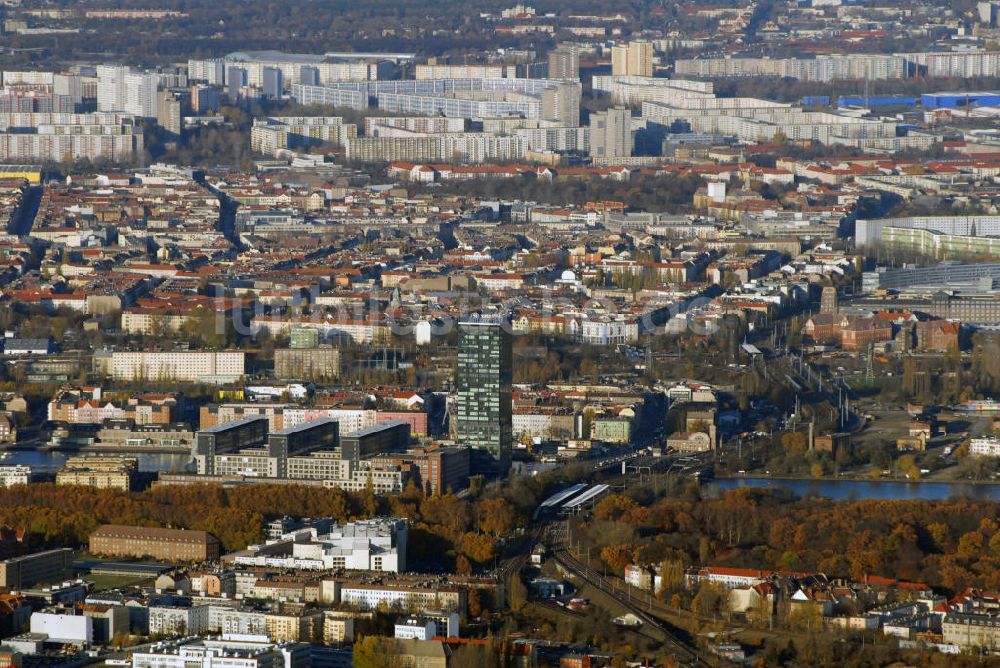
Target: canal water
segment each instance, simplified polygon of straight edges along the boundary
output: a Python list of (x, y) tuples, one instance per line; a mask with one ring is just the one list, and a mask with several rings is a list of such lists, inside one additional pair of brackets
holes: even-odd
[[(0, 461), (0, 465), (8, 466), (13, 465), (27, 465), (34, 471), (41, 473), (53, 473), (61, 470), (67, 458), (75, 453), (29, 450), (13, 450), (7, 452)], [(138, 458), (138, 469), (143, 472), (184, 472), (188, 470), (188, 465), (191, 461), (191, 455), (182, 454), (141, 453), (137, 454), (121, 453)]]
[(945, 500), (951, 498), (964, 498), (995, 501), (1000, 499), (1000, 484), (974, 484), (959, 482), (896, 482), (890, 481), (781, 479), (744, 477), (736, 478), (715, 479), (705, 483), (704, 488), (709, 494), (722, 492), (742, 487), (751, 487), (787, 490), (799, 497), (814, 495), (836, 500), (868, 499), (891, 500)]

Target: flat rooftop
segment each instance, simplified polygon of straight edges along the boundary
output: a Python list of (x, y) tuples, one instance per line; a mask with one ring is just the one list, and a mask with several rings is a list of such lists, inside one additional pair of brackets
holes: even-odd
[(377, 433), (395, 427), (402, 425), (408, 426), (410, 423), (403, 421), (390, 421), (388, 422), (380, 423), (370, 427), (365, 428), (361, 430), (344, 435), (344, 437), (362, 437)]
[(333, 418), (325, 417), (313, 420), (288, 427), (272, 433), (272, 435), (288, 435), (308, 431), (315, 428), (325, 426), (331, 423), (339, 422)]
[(217, 424), (199, 431), (202, 433), (219, 433), (243, 426), (259, 420), (267, 420), (266, 416), (257, 415), (240, 418), (232, 421)]

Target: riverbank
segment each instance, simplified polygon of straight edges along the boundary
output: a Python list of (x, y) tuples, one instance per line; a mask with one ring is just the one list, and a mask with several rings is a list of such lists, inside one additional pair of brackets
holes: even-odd
[[(24, 465), (39, 473), (53, 473), (61, 471), (70, 456), (99, 454), (97, 450), (89, 449), (84, 450), (79, 448), (66, 451), (33, 449), (9, 450), (0, 459), (0, 466)], [(191, 452), (185, 449), (180, 452), (167, 453), (161, 448), (154, 451), (139, 452), (132, 449), (128, 451), (117, 449), (100, 453), (136, 457), (138, 461), (139, 472), (186, 472), (191, 468), (192, 460)]]
[(873, 478), (861, 476), (829, 476), (817, 477), (787, 476), (750, 474), (744, 475), (716, 474), (713, 478), (707, 481), (718, 480), (764, 480), (810, 482), (829, 482), (890, 483), (904, 485), (934, 484), (953, 485), (973, 485), (1000, 486), (1000, 481), (994, 480), (935, 479), (925, 478), (915, 480), (892, 478)]
[(836, 500), (858, 500), (867, 499), (890, 500), (915, 500), (938, 501), (956, 498), (965, 498), (983, 501), (1000, 501), (1000, 484), (968, 481), (941, 482), (937, 481), (915, 481), (856, 479), (815, 479), (741, 476), (737, 477), (719, 477), (702, 483), (703, 494), (709, 496), (721, 494), (734, 489), (753, 488), (784, 490), (798, 497), (816, 496)]
[(160, 447), (152, 446), (148, 447), (138, 446), (123, 448), (112, 446), (105, 446), (96, 445), (83, 447), (49, 446), (32, 449), (38, 452), (56, 452), (66, 454), (118, 454), (123, 456), (159, 454), (166, 455), (191, 455), (191, 448), (171, 447)]

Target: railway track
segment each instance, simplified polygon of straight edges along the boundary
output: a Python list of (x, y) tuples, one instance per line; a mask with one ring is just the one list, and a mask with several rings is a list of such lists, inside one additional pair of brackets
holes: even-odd
[(678, 637), (678, 629), (658, 618), (653, 616), (622, 594), (622, 592), (609, 585), (601, 575), (574, 557), (564, 547), (553, 552), (553, 557), (559, 564), (614, 600), (641, 620), (646, 627), (658, 631), (664, 639), (664, 645), (683, 665), (705, 667), (713, 665), (701, 657), (699, 653)]

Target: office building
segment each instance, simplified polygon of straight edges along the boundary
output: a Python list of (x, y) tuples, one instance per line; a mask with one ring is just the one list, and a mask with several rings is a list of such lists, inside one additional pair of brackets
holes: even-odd
[(342, 457), (347, 460), (356, 461), (367, 458), (373, 455), (405, 450), (409, 443), (410, 437), (410, 427), (408, 423), (400, 421), (391, 421), (346, 434), (341, 436), (341, 447)]
[(9, 591), (13, 589), (23, 589), (39, 584), (63, 581), (68, 572), (73, 560), (73, 551), (67, 548), (60, 548), (12, 558), (0, 562), (0, 591)]
[(99, 112), (122, 112), (145, 118), (157, 118), (157, 90), (159, 79), (155, 73), (134, 72), (130, 67), (118, 65), (114, 66), (97, 66), (98, 87), (97, 108)]
[(288, 427), (268, 435), (268, 449), (272, 456), (278, 457), (284, 460), (293, 455), (300, 455), (319, 450), (325, 450), (337, 447), (339, 422), (330, 418), (324, 417)]
[(631, 114), (629, 109), (622, 107), (616, 107), (590, 115), (590, 154), (592, 158), (610, 159), (631, 157), (633, 150), (633, 141)]
[(549, 121), (554, 121), (564, 127), (579, 127), (580, 115), (580, 108), (581, 88), (579, 84), (561, 83), (543, 90), (541, 95), (542, 105), (542, 119)]
[(89, 551), (94, 554), (113, 557), (150, 558), (172, 561), (200, 562), (218, 559), (221, 553), (221, 545), (218, 539), (206, 532), (202, 531), (116, 525), (105, 525), (92, 532), (89, 538)]
[(617, 76), (626, 75), (631, 76), (652, 77), (654, 72), (653, 59), (653, 44), (648, 41), (633, 41), (626, 44), (612, 46), (612, 75)]
[(199, 474), (214, 474), (217, 456), (232, 454), (245, 449), (263, 445), (267, 438), (269, 421), (264, 417), (253, 415), (207, 427), (196, 433), (194, 456)]
[(456, 424), (456, 437), (460, 445), (472, 447), (472, 472), (504, 476), (510, 467), (512, 440), (512, 344), (511, 335), (502, 323), (483, 319), (463, 321), (459, 323), (459, 346), (456, 377), (458, 389)]

